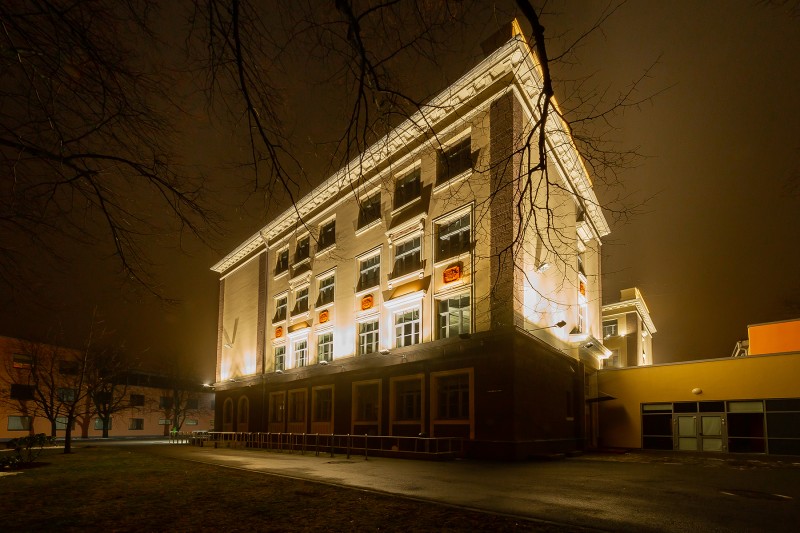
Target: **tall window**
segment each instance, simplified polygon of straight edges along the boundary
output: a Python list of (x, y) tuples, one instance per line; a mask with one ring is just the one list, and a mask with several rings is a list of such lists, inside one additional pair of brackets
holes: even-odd
[(457, 218), (436, 226), (436, 260), (439, 261), (457, 256), (470, 250), (471, 244), (471, 230), (470, 225), (471, 216), (469, 212)]
[(368, 322), (363, 322), (359, 324), (359, 354), (363, 355), (379, 351), (378, 350), (379, 338), (379, 324), (378, 320), (373, 320)]
[(326, 333), (318, 335), (317, 349), (317, 353), (318, 363), (323, 361), (330, 362), (333, 358), (333, 332)]
[(377, 193), (361, 201), (358, 222), (358, 228), (361, 228), (376, 220), (380, 219), (381, 215), (381, 198), (380, 193)]
[(295, 264), (309, 258), (309, 252), (310, 254), (309, 245), (310, 241), (309, 237), (305, 237), (298, 240), (296, 245), (295, 258)]
[(443, 299), (438, 301), (438, 320), (439, 338), (450, 338), (462, 334), (470, 333), (471, 316), (470, 297), (469, 293), (466, 293)]
[(319, 306), (334, 302), (334, 290), (335, 278), (333, 274), (319, 280), (319, 293), (316, 305)]
[(276, 275), (284, 272), (288, 270), (289, 252), (288, 248), (283, 250), (278, 253), (276, 265), (275, 270)]
[(365, 383), (355, 385), (355, 404), (356, 410), (354, 420), (358, 422), (377, 422), (379, 418), (380, 399), (378, 383)]
[(281, 371), (285, 370), (285, 353), (286, 349), (285, 346), (277, 346), (274, 350), (274, 356), (275, 370), (281, 370)]
[(417, 378), (412, 380), (404, 380), (395, 382), (395, 418), (399, 421), (416, 421), (421, 420), (422, 388), (422, 382)]
[(332, 420), (333, 414), (333, 388), (322, 388), (314, 390), (314, 397), (313, 422), (328, 422)]
[(419, 308), (395, 314), (395, 345), (399, 347), (407, 346), (420, 343), (420, 311)]
[(419, 197), (421, 192), (420, 181), (420, 170), (417, 169), (397, 180), (395, 184), (394, 207), (396, 209), (406, 204)]
[(294, 349), (295, 367), (303, 367), (307, 365), (308, 361), (308, 345), (307, 340), (299, 340), (294, 343)]
[(280, 423), (284, 422), (285, 410), (285, 394), (282, 392), (270, 393), (270, 409), (269, 420), (273, 423)]
[(472, 167), (471, 152), (471, 139), (468, 137), (438, 155), (437, 166), (437, 176), (436, 181), (437, 185), (445, 182), (459, 175)]
[(391, 276), (395, 277), (412, 272), (421, 268), (421, 238), (418, 236), (398, 244), (395, 248), (395, 253), (394, 268)]
[(308, 311), (308, 285), (300, 290), (299, 288), (295, 293), (295, 304), (294, 308), (292, 312), (293, 315), (306, 312)]
[(287, 296), (281, 296), (275, 300), (275, 315), (273, 321), (278, 322), (285, 320), (287, 315)]
[(328, 222), (321, 226), (319, 234), (318, 243), (318, 250), (322, 250), (334, 244), (336, 239), (335, 238), (335, 220), (333, 220)]
[(469, 375), (465, 373), (452, 375), (442, 376), (437, 378), (437, 413), (438, 419), (469, 419)]
[(380, 264), (381, 258), (380, 254), (377, 254), (359, 261), (359, 279), (357, 289), (358, 292), (379, 285), (380, 279)]
[(297, 391), (289, 391), (289, 409), (288, 422), (304, 422), (306, 419), (306, 405), (305, 407), (306, 394), (304, 390)]

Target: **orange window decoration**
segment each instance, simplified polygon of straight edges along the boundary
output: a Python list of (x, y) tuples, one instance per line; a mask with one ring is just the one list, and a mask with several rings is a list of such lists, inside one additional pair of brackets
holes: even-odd
[(283, 333), (283, 328), (282, 326), (278, 326), (275, 330), (275, 337), (278, 338), (282, 337)]
[(329, 319), (329, 312), (328, 310), (324, 310), (319, 313), (319, 322), (322, 323), (326, 323)]
[(369, 309), (373, 307), (374, 301), (373, 297), (370, 293), (370, 295), (366, 295), (362, 298), (361, 303), (361, 310), (365, 310)]
[(456, 281), (460, 279), (462, 274), (460, 264), (456, 264), (448, 267), (443, 271), (443, 279), (444, 283), (450, 283)]
[(586, 294), (586, 289), (585, 285), (583, 281), (580, 281), (579, 286), (579, 291), (581, 295), (585, 296)]

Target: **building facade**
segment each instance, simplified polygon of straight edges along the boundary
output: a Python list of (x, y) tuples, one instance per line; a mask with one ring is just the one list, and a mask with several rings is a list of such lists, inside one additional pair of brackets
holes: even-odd
[(640, 290), (636, 287), (620, 290), (620, 298), (618, 302), (602, 306), (603, 341), (606, 348), (610, 351), (611, 355), (603, 361), (603, 368), (621, 368), (635, 366), (649, 365), (654, 363), (652, 337), (657, 331), (644, 298)]
[(452, 436), (466, 438), (468, 454), (513, 457), (581, 449), (593, 427), (583, 403), (594, 382), (586, 379), (608, 354), (601, 342), (600, 238), (609, 232), (585, 169), (564, 124), (552, 117), (547, 129), (548, 176), (527, 173), (532, 164), (527, 142), (538, 115), (541, 79), (536, 60), (514, 24), (509, 40), (416, 114), (251, 237), (212, 268), (220, 274), (216, 384), (218, 430), (242, 432)]
[[(77, 404), (72, 429), (72, 438), (103, 437), (104, 423), (98, 414), (92, 399), (76, 389), (83, 381), (76, 378), (73, 362), (80, 359), (78, 352), (71, 349), (0, 336), (0, 440), (8, 440), (31, 434), (44, 433), (51, 436), (55, 424), (55, 437), (64, 437), (68, 421), (66, 412), (72, 402)], [(115, 387), (110, 402), (115, 405), (110, 416), (106, 433), (108, 437), (133, 437), (166, 436), (177, 421), (182, 431), (212, 430), (214, 421), (214, 395), (198, 385), (175, 387), (175, 380), (162, 375), (131, 372), (124, 377), (125, 383)], [(31, 379), (31, 369), (35, 356), (31, 352), (40, 352), (50, 368), (43, 379)]]

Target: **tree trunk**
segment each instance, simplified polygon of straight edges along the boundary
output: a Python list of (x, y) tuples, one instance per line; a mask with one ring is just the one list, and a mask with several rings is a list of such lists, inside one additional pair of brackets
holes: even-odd
[(51, 426), (51, 435), (54, 439), (57, 435), (57, 418), (52, 418), (54, 419), (50, 420)]
[(65, 432), (64, 449), (64, 453), (67, 454), (71, 453), (72, 426), (72, 418), (68, 416), (67, 422), (67, 426)]
[(108, 438), (109, 429), (108, 428), (110, 420), (110, 416), (106, 417), (102, 417), (103, 425), (102, 438)]

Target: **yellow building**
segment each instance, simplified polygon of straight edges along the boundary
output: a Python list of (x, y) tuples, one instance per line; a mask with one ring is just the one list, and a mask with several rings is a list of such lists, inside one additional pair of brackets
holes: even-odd
[[(599, 414), (600, 430), (599, 445), (605, 447), (789, 454), (800, 455), (800, 339), (792, 336), (800, 325), (800, 320), (749, 326), (751, 348), (755, 346), (758, 355), (658, 365), (635, 368), (601, 370), (596, 378), (600, 393)], [(765, 354), (764, 349), (776, 349), (783, 353)]]

